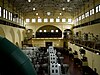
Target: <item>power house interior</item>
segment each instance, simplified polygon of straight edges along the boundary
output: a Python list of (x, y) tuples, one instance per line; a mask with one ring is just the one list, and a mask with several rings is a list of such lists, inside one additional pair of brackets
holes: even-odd
[(100, 0), (0, 0), (0, 75), (100, 75)]

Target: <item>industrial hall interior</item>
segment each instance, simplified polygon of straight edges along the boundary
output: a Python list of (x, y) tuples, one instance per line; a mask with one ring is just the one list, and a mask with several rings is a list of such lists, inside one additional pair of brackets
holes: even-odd
[(100, 0), (0, 0), (0, 75), (100, 75)]

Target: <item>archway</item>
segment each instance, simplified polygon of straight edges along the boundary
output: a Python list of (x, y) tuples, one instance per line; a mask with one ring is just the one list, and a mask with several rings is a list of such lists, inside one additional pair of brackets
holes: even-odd
[(4, 37), (5, 37), (5, 34), (3, 28), (0, 27), (0, 35)]
[(36, 37), (39, 38), (61, 38), (62, 36), (62, 31), (58, 28), (54, 26), (50, 25), (45, 25), (47, 26), (43, 26), (39, 28), (36, 32)]
[(15, 43), (15, 34), (13, 29), (11, 27), (10, 32), (12, 38), (12, 42)]
[(21, 46), (21, 34), (19, 29), (17, 32), (17, 34), (19, 39), (18, 42), (16, 42), (18, 46)]

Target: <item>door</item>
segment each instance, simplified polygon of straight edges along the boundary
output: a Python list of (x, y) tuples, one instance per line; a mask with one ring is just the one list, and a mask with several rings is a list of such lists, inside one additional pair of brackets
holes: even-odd
[(47, 48), (50, 46), (52, 46), (52, 42), (45, 42)]

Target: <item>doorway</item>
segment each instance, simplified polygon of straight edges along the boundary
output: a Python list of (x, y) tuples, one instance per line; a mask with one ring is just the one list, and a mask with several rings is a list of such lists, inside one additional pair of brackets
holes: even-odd
[(49, 48), (47, 47), (52, 46), (52, 42), (45, 42), (46, 47)]

